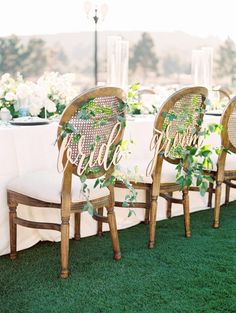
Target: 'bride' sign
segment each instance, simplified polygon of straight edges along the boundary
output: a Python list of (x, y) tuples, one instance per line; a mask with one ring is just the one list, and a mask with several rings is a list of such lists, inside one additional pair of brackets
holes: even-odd
[[(84, 147), (86, 139), (84, 135), (81, 136), (77, 144), (78, 154), (72, 157), (72, 147), (73, 133), (67, 135), (63, 140), (59, 151), (58, 162), (57, 166), (59, 172), (64, 172), (69, 163), (73, 164), (77, 164), (77, 173), (79, 176), (83, 175), (87, 168), (92, 168), (95, 166), (102, 166), (107, 171), (112, 165), (116, 165), (121, 159), (121, 145), (117, 145), (115, 148), (113, 147), (120, 133), (121, 129), (121, 124), (117, 123), (113, 128), (109, 136), (107, 143), (101, 143), (98, 152), (95, 157), (95, 152), (97, 147), (99, 143), (94, 141), (94, 146), (93, 151), (91, 151), (89, 155), (84, 152)], [(63, 166), (63, 158), (66, 154), (66, 162)]]

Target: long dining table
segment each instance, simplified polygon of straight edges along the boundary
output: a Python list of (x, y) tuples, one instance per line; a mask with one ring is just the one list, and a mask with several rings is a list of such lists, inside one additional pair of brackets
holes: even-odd
[[(56, 168), (58, 150), (55, 144), (58, 124), (54, 121), (46, 125), (16, 126), (0, 126), (0, 240), (0, 256), (9, 253), (9, 222), (6, 190), (8, 182), (13, 178), (19, 175), (45, 169), (51, 169)], [(130, 145), (130, 156), (128, 160), (131, 167), (147, 165), (153, 156), (153, 152), (149, 150), (149, 147), (153, 132), (154, 115), (140, 116), (135, 117), (133, 116), (128, 117), (127, 126), (125, 132), (125, 136), (128, 140), (131, 139), (134, 143)], [(18, 250), (26, 249), (43, 240), (56, 241), (60, 241), (60, 233), (52, 230), (46, 230), (32, 229), (18, 226), (17, 241)], [(20, 217), (37, 221), (60, 222), (60, 210), (49, 208), (37, 208), (20, 205), (17, 211)], [(136, 225), (144, 220), (144, 209), (135, 209), (135, 213), (128, 217), (128, 208), (115, 208), (118, 229), (122, 229)], [(91, 217), (88, 212), (83, 212), (81, 220), (81, 237), (91, 236), (96, 234), (96, 230), (97, 224)], [(190, 194), (190, 212), (207, 209), (207, 196), (201, 197), (197, 191)], [(166, 204), (164, 199), (158, 199), (158, 209), (157, 220), (166, 219)], [(219, 124), (220, 116), (205, 116), (204, 125), (215, 122)], [(184, 213), (181, 205), (174, 204), (172, 213), (173, 217)], [(216, 146), (220, 144), (220, 137), (214, 134), (208, 140)], [(120, 201), (125, 195), (119, 190), (115, 190), (115, 195)], [(70, 229), (70, 236), (72, 239), (74, 232), (74, 227), (73, 218), (71, 218)], [(235, 190), (231, 192), (231, 200), (236, 200), (236, 193)], [(108, 226), (104, 224), (104, 231), (108, 230)], [(137, 196), (141, 199), (144, 195), (140, 194)], [(212, 221), (209, 220), (209, 228)]]

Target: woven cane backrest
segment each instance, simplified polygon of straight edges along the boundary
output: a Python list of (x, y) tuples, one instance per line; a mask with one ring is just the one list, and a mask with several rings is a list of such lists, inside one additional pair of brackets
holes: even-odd
[[(176, 154), (172, 151), (171, 147), (174, 141), (176, 146), (179, 142), (183, 148), (188, 145), (190, 145), (191, 140), (196, 131), (200, 129), (204, 114), (205, 103), (204, 103), (208, 93), (207, 89), (203, 87), (191, 87), (187, 88), (184, 88), (176, 92), (167, 99), (162, 106), (156, 118), (155, 123), (155, 128), (166, 135), (163, 138), (162, 149), (164, 154), (164, 158), (171, 163), (178, 163), (178, 159), (176, 158)], [(195, 134), (193, 144), (197, 144), (197, 139)], [(175, 135), (180, 134), (179, 138)]]
[(222, 145), (226, 148), (230, 150), (231, 152), (236, 153), (236, 96), (230, 100), (222, 116), (221, 123), (223, 126), (223, 130), (221, 135), (222, 139)]
[[(103, 157), (105, 153), (105, 146), (108, 142), (114, 128), (114, 136), (111, 137), (116, 139), (112, 144), (109, 157), (110, 164), (113, 156), (112, 153), (117, 145), (122, 140), (124, 129), (123, 124), (121, 128), (119, 126), (115, 128), (120, 119), (125, 117), (125, 113), (123, 107), (125, 97), (124, 93), (120, 88), (110, 87), (98, 87), (87, 92), (74, 99), (64, 112), (60, 122), (60, 126), (58, 130), (59, 137), (61, 135), (63, 127), (67, 122), (74, 130), (70, 136), (71, 140), (69, 142), (68, 146), (71, 150), (70, 158), (73, 164), (73, 173), (77, 175), (77, 167), (81, 159), (79, 155), (79, 149), (78, 144), (79, 138), (84, 137), (82, 149), (83, 154), (89, 157), (92, 153), (94, 162), (85, 173), (87, 178), (92, 178), (104, 175), (105, 170), (103, 165), (99, 165), (97, 161), (99, 154)], [(62, 141), (63, 140), (59, 140), (59, 149)], [(114, 168), (113, 163), (110, 169)], [(85, 158), (84, 166), (87, 162)]]

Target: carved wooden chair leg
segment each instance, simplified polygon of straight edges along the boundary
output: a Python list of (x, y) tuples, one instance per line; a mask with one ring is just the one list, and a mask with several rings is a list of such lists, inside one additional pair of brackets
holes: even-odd
[(81, 236), (80, 230), (81, 220), (81, 214), (80, 212), (76, 212), (74, 216), (75, 221), (74, 234), (74, 239), (76, 240), (80, 240)]
[(150, 216), (150, 212), (151, 200), (151, 196), (150, 189), (147, 189), (146, 192), (146, 206), (145, 213), (144, 224), (147, 225), (149, 224)]
[[(171, 200), (167, 200), (166, 215), (169, 220), (172, 216), (172, 202)], [(173, 197), (173, 192), (168, 192), (167, 194), (171, 197)]]
[(17, 205), (10, 205), (9, 208), (10, 212), (9, 210), (10, 234), (10, 257), (12, 260), (16, 259), (17, 235), (17, 226), (15, 222), (15, 218), (17, 217), (16, 208), (17, 210)]
[(62, 217), (61, 230), (61, 272), (60, 274), (61, 278), (67, 278), (69, 274), (68, 267), (69, 248), (69, 217)]
[[(100, 237), (104, 236), (103, 235), (102, 227), (103, 223), (100, 219), (98, 222), (97, 220), (97, 235)], [(103, 207), (102, 207), (98, 209), (98, 215), (103, 216)]]
[(228, 207), (229, 203), (230, 193), (230, 187), (227, 183), (226, 185), (225, 198), (225, 207)]
[(219, 223), (220, 209), (221, 193), (221, 188), (222, 182), (217, 182), (216, 185), (215, 197), (215, 201), (214, 218), (213, 227), (215, 228), (219, 228)]
[(113, 206), (109, 208), (107, 208), (107, 218), (110, 230), (111, 237), (113, 249), (114, 256), (112, 257), (116, 260), (120, 260), (121, 259), (121, 255), (119, 241), (117, 229), (116, 220)]
[(149, 239), (148, 248), (150, 248), (150, 249), (154, 247), (155, 241), (156, 224), (157, 206), (157, 196), (153, 196), (152, 198), (150, 214), (150, 226)]
[(213, 189), (214, 186), (213, 183), (209, 183), (208, 194), (208, 207), (212, 208), (210, 207), (212, 207), (212, 203)]
[(146, 207), (145, 212), (144, 224), (147, 225), (149, 224), (149, 220), (150, 210), (151, 209), (147, 208)]
[(189, 203), (189, 193), (187, 188), (186, 187), (183, 191), (183, 201), (184, 217), (185, 232), (185, 236), (188, 238), (191, 237), (190, 224), (190, 220)]

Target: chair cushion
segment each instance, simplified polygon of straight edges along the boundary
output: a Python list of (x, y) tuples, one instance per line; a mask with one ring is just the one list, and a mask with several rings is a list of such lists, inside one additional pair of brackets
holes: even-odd
[[(36, 171), (38, 172), (29, 173), (18, 177), (9, 182), (7, 189), (16, 192), (33, 198), (39, 200), (54, 203), (61, 203), (61, 191), (62, 181), (63, 175), (58, 173), (57, 171)], [(98, 188), (100, 187), (93, 188), (96, 179), (89, 179), (85, 182), (90, 190), (90, 195), (89, 199), (91, 200), (95, 199), (109, 195), (109, 191), (108, 188)], [(85, 197), (80, 191), (82, 185), (79, 178), (75, 175), (73, 175), (72, 180), (72, 202), (81, 202), (86, 201)]]
[[(226, 155), (225, 170), (236, 170), (236, 154), (233, 153), (229, 154), (229, 153)], [(216, 170), (217, 169), (216, 165), (217, 163), (218, 157), (215, 153), (211, 158), (213, 162), (213, 170)]]
[[(120, 171), (126, 175), (128, 179), (137, 182), (149, 183), (150, 185), (152, 182), (152, 178), (151, 176), (147, 176), (146, 171), (148, 164), (142, 160), (126, 160), (119, 163), (120, 169)], [(161, 183), (174, 183), (176, 180), (176, 165), (163, 161), (163, 163), (161, 175)]]

